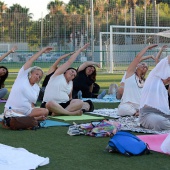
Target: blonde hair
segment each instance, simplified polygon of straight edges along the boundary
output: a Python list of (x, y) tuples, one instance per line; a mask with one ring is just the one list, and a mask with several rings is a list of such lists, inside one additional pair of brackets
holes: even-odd
[(34, 66), (30, 68), (28, 74), (28, 79), (32, 78), (31, 77), (31, 74), (36, 70), (38, 70), (42, 72), (42, 76), (37, 84), (39, 84), (39, 82), (40, 82), (42, 78), (44, 73), (42, 69), (41, 68), (37, 66)]

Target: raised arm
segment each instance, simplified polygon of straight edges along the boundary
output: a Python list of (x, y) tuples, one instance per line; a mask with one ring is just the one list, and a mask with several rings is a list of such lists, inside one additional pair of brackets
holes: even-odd
[(26, 70), (31, 67), (33, 62), (41, 55), (44, 53), (47, 53), (51, 51), (52, 49), (52, 47), (46, 47), (42, 49), (38, 52), (33, 55), (24, 65), (24, 69)]
[(155, 44), (151, 44), (153, 45), (150, 45), (141, 50), (130, 64), (127, 70), (126, 74), (126, 78), (130, 77), (131, 76), (135, 73), (137, 65), (138, 65), (141, 60), (142, 56), (145, 54), (148, 49), (151, 49), (159, 45)]
[(81, 52), (85, 50), (89, 45), (89, 43), (86, 44), (75, 52), (68, 60), (69, 61), (67, 61), (56, 70), (54, 74), (56, 76), (64, 73), (72, 64)]
[(59, 57), (50, 68), (47, 74), (51, 74), (53, 72), (57, 69), (58, 65), (62, 59), (64, 59), (69, 56), (73, 54), (75, 52), (70, 52), (72, 53), (65, 54)]
[(100, 64), (96, 62), (90, 61), (86, 61), (88, 62), (85, 62), (79, 66), (78, 71), (79, 72), (83, 70), (87, 67), (91, 65), (94, 65), (100, 68)]
[(158, 64), (160, 59), (160, 57), (162, 53), (168, 46), (167, 45), (163, 45), (157, 54), (155, 58), (155, 63)]
[(141, 62), (150, 58), (152, 58), (154, 61), (155, 59), (153, 55), (147, 55), (149, 56), (144, 56), (140, 59), (140, 63)]
[(11, 53), (13, 53), (17, 50), (17, 46), (13, 46), (7, 53), (5, 53), (1, 56), (0, 57), (0, 62)]

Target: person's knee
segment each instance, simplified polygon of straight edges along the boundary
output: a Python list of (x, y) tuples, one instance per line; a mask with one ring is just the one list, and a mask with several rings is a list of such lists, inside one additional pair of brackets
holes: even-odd
[(170, 128), (170, 124), (169, 120), (162, 116), (159, 116), (159, 115), (151, 122), (154, 130), (160, 131), (161, 130), (165, 130)]
[(45, 108), (43, 110), (44, 116), (48, 116), (49, 112), (49, 110)]
[(5, 94), (9, 93), (8, 92), (7, 88), (5, 88), (3, 89)]
[(117, 90), (116, 94), (116, 98), (119, 99), (121, 99), (124, 91), (124, 88), (123, 87), (119, 87)]
[(47, 110), (48, 109), (49, 110), (54, 107), (54, 101), (51, 101), (47, 102), (45, 106)]
[(0, 89), (0, 98), (3, 98), (8, 92), (7, 88), (4, 88)]
[(128, 104), (120, 104), (118, 108), (118, 115), (121, 116), (132, 116), (136, 113), (136, 109), (130, 105)]
[(78, 106), (82, 107), (83, 105), (83, 101), (79, 99), (73, 99), (70, 104), (74, 103), (75, 104)]

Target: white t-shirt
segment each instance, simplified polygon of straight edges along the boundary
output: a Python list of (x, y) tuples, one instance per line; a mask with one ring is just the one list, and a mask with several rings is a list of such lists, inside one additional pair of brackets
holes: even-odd
[(24, 114), (28, 114), (27, 113), (31, 108), (32, 110), (32, 103), (36, 103), (40, 89), (38, 85), (36, 84), (35, 84), (32, 86), (29, 81), (28, 76), (29, 69), (25, 70), (24, 71), (24, 67), (22, 67), (19, 72), (17, 77), (13, 85), (7, 101), (5, 105), (6, 110), (7, 109), (11, 106), (14, 111), (20, 112)]
[(121, 101), (121, 103), (132, 102), (130, 103), (138, 104), (139, 106), (140, 102), (142, 88), (138, 87), (137, 81), (136, 79), (136, 75), (134, 74), (130, 77), (125, 79), (124, 91)]
[(54, 101), (58, 103), (67, 103), (65, 102), (69, 101), (69, 95), (71, 92), (73, 87), (73, 83), (71, 80), (68, 84), (65, 78), (64, 74), (63, 74), (56, 76), (53, 74), (50, 79), (46, 87), (44, 95), (43, 102)]

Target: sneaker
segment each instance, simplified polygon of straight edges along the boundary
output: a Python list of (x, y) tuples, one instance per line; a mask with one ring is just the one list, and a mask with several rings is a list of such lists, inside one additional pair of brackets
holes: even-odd
[(103, 98), (106, 94), (106, 90), (104, 90), (96, 97), (99, 99), (103, 99)]
[(78, 97), (78, 99), (82, 99), (82, 91), (78, 91), (77, 95)]

